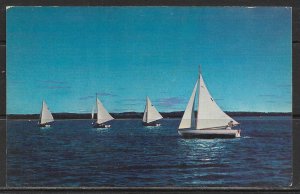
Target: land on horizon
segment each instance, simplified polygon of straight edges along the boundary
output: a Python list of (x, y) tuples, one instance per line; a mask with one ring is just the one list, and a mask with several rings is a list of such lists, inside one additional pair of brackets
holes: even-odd
[[(224, 111), (230, 116), (290, 116), (292, 112), (231, 112), (227, 111), (229, 112)], [(91, 119), (91, 114), (89, 113), (53, 113), (54, 118), (57, 119)], [(111, 113), (112, 116), (116, 119), (138, 119), (143, 117), (143, 112), (123, 112), (121, 113)], [(8, 114), (7, 117), (9, 119), (37, 119), (39, 118), (39, 114)], [(161, 112), (161, 115), (165, 118), (182, 118), (184, 111), (178, 111), (174, 112)]]

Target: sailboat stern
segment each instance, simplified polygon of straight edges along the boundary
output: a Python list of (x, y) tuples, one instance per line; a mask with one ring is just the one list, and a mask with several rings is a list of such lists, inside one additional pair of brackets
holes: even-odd
[(241, 130), (239, 129), (237, 130), (236, 131), (236, 138), (237, 138), (241, 137), (240, 132), (241, 134)]
[(178, 134), (182, 136), (184, 138), (198, 138), (205, 139), (224, 138), (236, 138), (240, 137), (240, 134), (241, 130), (237, 130), (219, 129), (206, 129), (202, 130), (188, 129), (179, 129), (178, 132)]

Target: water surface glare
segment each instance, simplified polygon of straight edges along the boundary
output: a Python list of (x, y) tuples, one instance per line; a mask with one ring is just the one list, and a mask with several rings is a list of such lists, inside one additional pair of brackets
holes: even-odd
[(209, 140), (197, 139), (183, 139), (178, 135), (177, 130), (180, 119), (162, 119), (160, 127), (143, 127), (140, 120), (113, 120), (111, 129), (92, 129), (90, 120), (57, 120), (50, 129), (39, 129), (34, 121), (8, 121), (7, 130), (8, 135), (7, 144), (7, 186), (14, 186), (91, 186), (96, 187), (107, 186), (126, 187), (157, 186), (161, 187), (170, 186), (174, 187), (217, 186), (289, 186), (291, 182), (292, 170), (291, 154), (292, 150), (292, 125), (290, 117), (235, 117), (242, 125), (242, 137), (234, 139), (213, 139)]

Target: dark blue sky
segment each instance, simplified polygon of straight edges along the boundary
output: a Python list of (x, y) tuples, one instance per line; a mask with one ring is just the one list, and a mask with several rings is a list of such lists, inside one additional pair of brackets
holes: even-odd
[(109, 112), (143, 111), (147, 94), (159, 111), (173, 111), (184, 110), (190, 96), (197, 77), (198, 65), (201, 64), (203, 75), (210, 92), (222, 109), (229, 111), (291, 111), (291, 9), (287, 8), (198, 7), (14, 7), (7, 10), (7, 113), (39, 113), (41, 105), (41, 100), (45, 99), (52, 112), (90, 112), (95, 100), (96, 91)]

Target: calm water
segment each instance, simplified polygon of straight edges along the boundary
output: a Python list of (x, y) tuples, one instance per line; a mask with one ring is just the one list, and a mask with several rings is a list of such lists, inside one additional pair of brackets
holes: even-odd
[(141, 127), (141, 120), (113, 120), (111, 129), (92, 129), (90, 120), (68, 120), (56, 121), (52, 128), (42, 130), (36, 126), (36, 121), (8, 121), (8, 157), (7, 164), (8, 168), (7, 175), (8, 186), (122, 186), (238, 186), (288, 186), (291, 182), (292, 169), (291, 164), (291, 154), (292, 150), (291, 141), (292, 127), (290, 117), (241, 117), (235, 119), (242, 123), (242, 137), (234, 139), (215, 139), (211, 140), (191, 139), (182, 139), (177, 133), (177, 129), (180, 119), (165, 119), (161, 121), (162, 127), (152, 128)]

